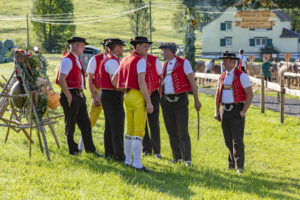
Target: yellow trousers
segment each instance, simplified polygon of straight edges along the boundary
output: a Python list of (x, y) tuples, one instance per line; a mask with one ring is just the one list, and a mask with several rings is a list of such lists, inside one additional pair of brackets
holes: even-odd
[[(102, 106), (94, 106), (92, 102), (91, 105), (89, 115), (91, 123), (91, 127), (94, 127), (96, 124), (97, 120), (99, 117), (102, 110)], [(97, 88), (95, 88), (95, 91), (100, 98), (100, 93), (99, 95)]]
[(126, 111), (127, 131), (126, 133), (131, 136), (137, 136), (141, 138), (144, 138), (145, 132), (145, 128), (147, 117), (145, 102), (144, 98), (142, 94), (139, 90), (131, 89), (130, 90), (125, 96), (124, 99)]

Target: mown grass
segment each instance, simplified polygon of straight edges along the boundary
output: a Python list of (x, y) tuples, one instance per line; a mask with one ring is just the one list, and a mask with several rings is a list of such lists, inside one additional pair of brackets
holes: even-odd
[[(190, 105), (189, 128), (192, 145), (192, 167), (188, 168), (181, 164), (171, 164), (172, 156), (167, 133), (164, 125), (162, 116), (160, 116), (162, 155), (164, 159), (158, 160), (152, 157), (144, 157), (143, 162), (151, 171), (150, 175), (138, 172), (117, 162), (100, 158), (84, 153), (78, 156), (68, 156), (67, 147), (64, 135), (64, 126), (63, 119), (57, 120), (55, 128), (62, 149), (57, 148), (54, 139), (47, 127), (47, 138), (52, 162), (48, 162), (45, 155), (41, 154), (35, 131), (33, 137), (35, 143), (32, 150), (32, 158), (28, 159), (28, 141), (22, 133), (11, 132), (7, 143), (3, 144), (7, 128), (1, 127), (0, 132), (0, 199), (150, 199), (300, 199), (300, 122), (298, 118), (286, 116), (284, 125), (278, 122), (279, 114), (269, 110), (264, 114), (260, 114), (260, 109), (252, 106), (247, 114), (245, 134), (246, 155), (245, 174), (241, 176), (237, 176), (234, 171), (227, 170), (227, 152), (219, 123), (213, 119), (214, 109), (214, 97), (202, 94), (198, 94), (203, 105), (200, 116), (200, 140), (197, 142), (197, 116), (193, 106), (193, 100), (190, 96)], [(103, 141), (104, 119), (102, 112), (97, 125), (93, 130), (93, 136), (98, 152), (104, 153)], [(49, 67), (48, 74), (54, 82), (58, 60), (48, 60)], [(0, 64), (0, 73), (8, 77), (12, 70), (12, 64)], [(75, 134), (76, 141), (79, 141), (80, 133), (77, 127)], [(90, 105), (90, 93), (86, 92), (88, 99), (87, 104)], [(57, 112), (62, 114), (62, 109), (58, 108)], [(54, 90), (59, 91), (56, 85)]]
[[(129, 19), (126, 15), (115, 19), (112, 19), (90, 24), (80, 24), (76, 26), (76, 31), (75, 35), (81, 36), (87, 38), (88, 42), (95, 46), (99, 46), (99, 42), (108, 37), (118, 37), (124, 40), (128, 40), (134, 36), (130, 28)], [(164, 1), (156, 0), (152, 0), (153, 5), (152, 10), (152, 21), (155, 30), (152, 34), (152, 38), (155, 46), (161, 41), (171, 41), (182, 45), (183, 41), (184, 33), (177, 33), (172, 27), (171, 18), (177, 7), (171, 4), (176, 2), (169, 0)], [(130, 10), (127, 0), (119, 0), (115, 1), (101, 0), (102, 1), (92, 0), (81, 1), (79, 0), (73, 0), (74, 8), (74, 14), (75, 18), (80, 19), (97, 16), (102, 16), (109, 17), (113, 14)], [(0, 21), (0, 41), (9, 38), (15, 40), (19, 47), (24, 45), (26, 41), (26, 20), (21, 21)], [(29, 0), (17, 1), (19, 2), (0, 0), (1, 7), (0, 8), (0, 16), (20, 16), (24, 17), (29, 14), (33, 3)], [(30, 31), (30, 40), (31, 46), (38, 45), (37, 41), (33, 32)], [(197, 30), (196, 39), (197, 37), (196, 46), (197, 48), (201, 48), (201, 33)], [(145, 1), (147, 6), (149, 1)], [(149, 30), (147, 34), (149, 38)]]

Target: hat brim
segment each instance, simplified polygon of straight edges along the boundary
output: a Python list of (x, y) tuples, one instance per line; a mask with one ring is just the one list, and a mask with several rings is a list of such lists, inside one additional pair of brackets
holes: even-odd
[(234, 60), (238, 60), (240, 59), (236, 57), (236, 58), (222, 57), (217, 58), (220, 59), (227, 59)]
[(89, 45), (89, 43), (81, 41), (71, 39), (66, 41), (70, 44), (71, 44), (75, 42), (81, 42), (86, 44), (84, 45)]
[(138, 40), (134, 40), (129, 43), (133, 45), (135, 44), (142, 43), (146, 43), (151, 44), (154, 42), (144, 41)]
[(115, 44), (118, 44), (124, 46), (125, 46), (127, 45), (123, 43), (126, 43), (124, 41), (122, 42), (115, 43), (107, 44), (105, 45), (108, 46)]

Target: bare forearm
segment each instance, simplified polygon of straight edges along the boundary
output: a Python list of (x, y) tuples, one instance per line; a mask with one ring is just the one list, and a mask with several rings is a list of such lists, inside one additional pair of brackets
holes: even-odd
[(193, 92), (194, 100), (197, 101), (199, 100), (198, 95), (198, 88), (195, 80), (194, 77), (193, 73), (189, 74), (188, 73), (187, 77), (191, 86), (192, 92)]
[(95, 89), (94, 88), (93, 79), (92, 76), (91, 78), (89, 74), (89, 81), (88, 79), (89, 85), (89, 89), (92, 97), (95, 97), (96, 95)]
[(69, 90), (65, 79), (64, 78), (60, 78), (59, 80), (59, 84), (63, 93), (68, 97), (70, 95), (71, 95)]
[(146, 83), (144, 79), (140, 77), (138, 77), (138, 81), (140, 90), (144, 98), (147, 103), (151, 102), (150, 95), (149, 95)]
[(253, 97), (253, 92), (251, 87), (245, 89), (246, 95), (246, 99), (244, 107), (243, 106), (243, 111), (246, 113), (251, 104)]

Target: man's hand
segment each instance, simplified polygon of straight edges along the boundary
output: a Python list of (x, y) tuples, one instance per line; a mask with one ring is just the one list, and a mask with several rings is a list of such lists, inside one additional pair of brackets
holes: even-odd
[(153, 113), (154, 109), (154, 108), (151, 102), (147, 102), (149, 103), (146, 103), (146, 108), (148, 114), (149, 112), (149, 114)]
[(241, 110), (243, 111), (240, 111), (240, 115), (242, 119), (243, 118), (245, 117), (245, 111)]
[(98, 95), (96, 95), (93, 97), (93, 101), (92, 102), (94, 106), (101, 106), (102, 104), (101, 100)]
[(200, 111), (201, 106), (202, 106), (199, 100), (196, 100), (195, 103), (195, 105), (194, 105), (197, 111)]
[(70, 108), (72, 101), (72, 96), (73, 95), (69, 94), (68, 93), (67, 98), (69, 105)]
[(220, 114), (221, 113), (215, 113), (214, 118), (219, 121), (221, 121)]

